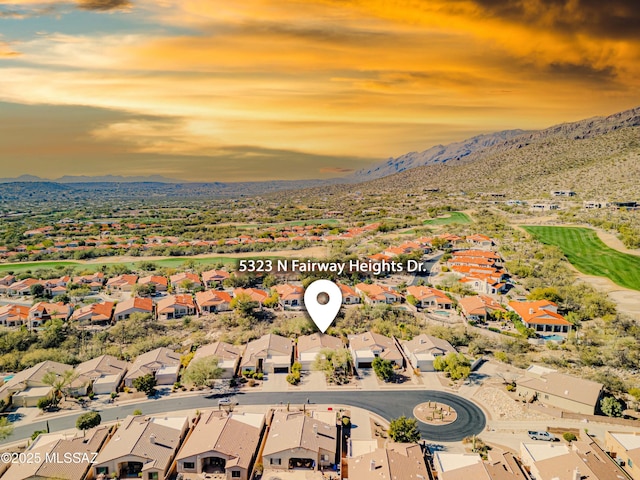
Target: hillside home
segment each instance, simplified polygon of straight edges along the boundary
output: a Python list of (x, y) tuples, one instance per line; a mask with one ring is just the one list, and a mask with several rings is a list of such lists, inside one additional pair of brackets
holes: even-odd
[(117, 391), (127, 371), (131, 365), (127, 362), (119, 360), (111, 355), (103, 355), (80, 364), (75, 369), (75, 373), (77, 377), (72, 386), (76, 395), (85, 395), (90, 391), (97, 395), (102, 394), (109, 394)]
[(155, 292), (166, 292), (168, 287), (168, 280), (166, 277), (157, 275), (148, 275), (150, 276), (143, 277), (138, 280), (138, 285), (151, 285), (155, 287)]
[(259, 338), (248, 343), (242, 355), (240, 366), (240, 371), (256, 371), (266, 373), (288, 373), (290, 368), (293, 356), (293, 345), (290, 339), (274, 334), (267, 334)]
[(640, 480), (640, 432), (617, 432), (605, 431), (605, 449), (627, 473), (635, 480)]
[(342, 304), (346, 305), (350, 305), (359, 304), (361, 301), (361, 297), (356, 293), (354, 289), (347, 285), (341, 283), (337, 283), (337, 284), (341, 291), (342, 297)]
[(42, 284), (42, 282), (38, 280), (32, 278), (28, 278), (23, 280), (17, 281), (6, 288), (6, 295), (11, 297), (12, 296), (25, 296), (31, 294), (31, 288), (33, 285)]
[(284, 308), (289, 307), (299, 307), (303, 306), (304, 300), (304, 287), (288, 284), (284, 284), (282, 285), (277, 285), (273, 288), (277, 293), (280, 306)]
[(424, 372), (430, 372), (434, 371), (433, 363), (435, 359), (440, 356), (444, 356), (450, 353), (456, 353), (455, 349), (450, 343), (445, 340), (425, 334), (421, 334), (409, 341), (403, 341), (402, 347), (413, 367), (419, 369)]
[(336, 423), (329, 424), (309, 416), (302, 412), (277, 411), (273, 417), (263, 452), (263, 463), (265, 469), (282, 470), (321, 470), (330, 469), (337, 463), (338, 437)]
[(61, 302), (56, 303), (38, 302), (29, 309), (28, 323), (30, 328), (34, 328), (40, 326), (49, 320), (55, 319), (59, 320), (66, 321), (70, 318), (72, 311), (72, 306)]
[(115, 321), (127, 320), (133, 313), (148, 314), (153, 314), (153, 303), (151, 299), (147, 298), (139, 298), (131, 298), (117, 304), (114, 311), (113, 317)]
[(497, 301), (492, 298), (485, 295), (476, 295), (478, 296), (473, 296), (461, 298), (458, 302), (462, 313), (468, 321), (479, 322), (486, 322), (495, 311), (504, 312), (506, 311)]
[(411, 295), (418, 301), (417, 306), (421, 308), (439, 309), (444, 310), (449, 310), (453, 308), (453, 301), (443, 292), (434, 288), (423, 286), (412, 286), (407, 287), (406, 294)]
[(156, 309), (158, 320), (164, 320), (179, 319), (191, 315), (195, 315), (197, 312), (193, 297), (189, 294), (179, 294), (177, 295), (170, 295), (161, 299), (156, 305)]
[(170, 276), (170, 283), (172, 287), (174, 292), (181, 293), (194, 289), (202, 288), (202, 283), (199, 276), (195, 273), (183, 272)]
[(371, 368), (373, 360), (377, 357), (390, 361), (399, 367), (403, 367), (403, 357), (398, 347), (393, 339), (373, 332), (366, 332), (361, 334), (353, 335), (348, 335), (349, 345), (349, 349), (351, 353), (355, 368)]
[(170, 466), (189, 427), (189, 417), (160, 417), (152, 418), (140, 416), (128, 416), (122, 422), (110, 440), (100, 453), (92, 466), (94, 475), (99, 478), (110, 478), (114, 475), (118, 478), (140, 478), (144, 480), (163, 480), (169, 472)]
[(543, 375), (534, 377), (525, 377), (517, 380), (516, 394), (525, 401), (536, 399), (542, 404), (568, 411), (593, 416), (598, 406), (603, 393), (603, 384), (556, 372)]
[(6, 327), (16, 327), (24, 325), (28, 321), (30, 307), (21, 305), (9, 304), (0, 306), (0, 325)]
[(248, 480), (255, 460), (265, 422), (265, 415), (257, 413), (229, 413), (222, 411), (204, 411), (193, 431), (176, 457), (178, 474), (220, 475), (229, 480), (237, 479), (242, 480)]
[(261, 308), (263, 303), (269, 296), (267, 292), (259, 289), (253, 288), (236, 288), (233, 292), (233, 298), (237, 297), (241, 295), (247, 295), (253, 301), (258, 303)]
[(202, 278), (204, 285), (208, 288), (218, 288), (222, 287), (223, 282), (230, 277), (229, 273), (223, 270), (218, 270), (214, 269), (202, 273)]
[(485, 235), (481, 234), (476, 234), (465, 237), (466, 242), (475, 247), (482, 249), (489, 249), (494, 246), (493, 240), (489, 237)]
[(125, 386), (132, 388), (134, 379), (148, 374), (154, 374), (158, 385), (171, 385), (177, 381), (179, 371), (181, 364), (181, 355), (167, 348), (162, 347), (152, 351), (139, 355), (128, 370), (128, 372), (125, 377)]
[(104, 272), (96, 272), (93, 274), (81, 276), (77, 276), (73, 278), (72, 283), (79, 285), (88, 287), (92, 291), (99, 291), (103, 287), (104, 281)]
[(231, 310), (230, 304), (233, 298), (227, 292), (218, 290), (208, 290), (201, 292), (197, 292), (195, 296), (197, 305), (201, 313), (216, 313)]
[(397, 292), (389, 287), (377, 284), (372, 284), (360, 283), (355, 286), (356, 293), (363, 296), (365, 303), (374, 304), (391, 304), (399, 302), (402, 300), (402, 296)]
[(111, 321), (114, 302), (103, 302), (99, 303), (93, 303), (78, 309), (74, 311), (71, 317), (71, 320), (77, 321), (82, 325), (105, 325), (110, 323)]
[(297, 361), (301, 363), (303, 370), (311, 370), (318, 354), (324, 349), (328, 349), (336, 351), (345, 347), (341, 339), (322, 333), (316, 333), (298, 337), (297, 346)]
[(242, 351), (241, 347), (238, 347), (225, 342), (217, 342), (200, 346), (196, 351), (191, 363), (198, 360), (208, 358), (214, 357), (218, 359), (218, 367), (222, 368), (223, 373), (221, 378), (232, 378), (237, 370)]
[(21, 371), (4, 383), (0, 388), (0, 399), (5, 401), (7, 405), (11, 404), (20, 407), (36, 407), (38, 400), (49, 396), (52, 390), (51, 386), (46, 384), (41, 380), (50, 372), (56, 375), (62, 376), (66, 371), (73, 370), (72, 366), (52, 361), (44, 361), (28, 369)]
[(109, 290), (120, 292), (131, 292), (136, 284), (138, 280), (138, 276), (134, 274), (124, 274), (112, 278), (107, 281), (106, 286)]
[(382, 448), (378, 448), (368, 453), (350, 458), (348, 458), (348, 464), (349, 480), (377, 480), (402, 479), (425, 480), (430, 478), (420, 445), (409, 443), (399, 443), (389, 442)]
[(561, 315), (557, 313), (558, 306), (553, 302), (546, 300), (539, 300), (537, 301), (521, 302), (515, 301), (509, 302), (508, 309), (517, 313), (527, 328), (531, 328), (537, 333), (544, 338), (550, 335), (558, 335), (566, 338), (573, 325)]

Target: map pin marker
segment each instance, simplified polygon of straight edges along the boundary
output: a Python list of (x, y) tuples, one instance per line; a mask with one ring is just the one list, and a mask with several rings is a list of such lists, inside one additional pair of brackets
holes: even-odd
[[(306, 289), (304, 296), (304, 301), (306, 309), (312, 319), (321, 332), (324, 333), (333, 322), (339, 311), (342, 303), (342, 293), (339, 287), (333, 282), (325, 279), (313, 281)], [(326, 303), (322, 300), (327, 300)]]

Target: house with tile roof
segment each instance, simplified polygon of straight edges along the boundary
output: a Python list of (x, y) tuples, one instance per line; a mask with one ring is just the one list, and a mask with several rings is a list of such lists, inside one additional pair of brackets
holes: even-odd
[(422, 451), (418, 444), (389, 442), (382, 448), (378, 448), (368, 453), (354, 457), (348, 458), (348, 464), (349, 480), (388, 480), (392, 479), (413, 480), (425, 480), (430, 478)]
[(191, 315), (196, 315), (197, 311), (195, 302), (191, 294), (178, 294), (176, 295), (169, 295), (161, 299), (156, 305), (156, 309), (158, 320), (166, 320), (179, 319)]
[(71, 316), (71, 320), (77, 321), (82, 325), (105, 325), (110, 323), (112, 318), (114, 302), (101, 302), (87, 305), (76, 310), (75, 310)]
[(350, 335), (348, 336), (349, 344), (349, 349), (351, 353), (355, 368), (371, 368), (374, 359), (378, 357), (392, 362), (399, 367), (403, 366), (404, 360), (402, 354), (393, 339), (370, 331), (365, 333)]
[(391, 288), (384, 285), (376, 284), (359, 283), (355, 287), (356, 293), (363, 296), (365, 303), (374, 304), (391, 304), (399, 302), (402, 300), (401, 294)]
[(218, 290), (206, 290), (195, 294), (196, 303), (201, 313), (216, 313), (231, 310), (230, 304), (232, 300), (232, 298), (230, 294), (224, 291)]
[(168, 280), (166, 277), (158, 275), (151, 275), (142, 277), (138, 280), (138, 284), (143, 285), (151, 285), (155, 287), (155, 292), (163, 292), (167, 291), (168, 285)]
[(635, 480), (640, 480), (640, 431), (630, 432), (619, 432), (605, 431), (605, 449), (628, 474)]
[(590, 415), (594, 414), (598, 406), (603, 393), (604, 386), (600, 383), (556, 372), (552, 372), (538, 376), (526, 376), (516, 380), (516, 394), (525, 401), (530, 401), (534, 399), (545, 405), (572, 412)]
[(436, 358), (440, 356), (445, 356), (450, 353), (457, 353), (454, 347), (447, 341), (430, 335), (421, 334), (408, 341), (402, 342), (402, 347), (413, 367), (419, 369), (424, 372), (430, 372), (434, 371), (433, 363)]
[(40, 326), (49, 320), (56, 319), (66, 321), (70, 318), (73, 309), (71, 305), (60, 302), (56, 303), (38, 302), (29, 309), (28, 323), (30, 328), (34, 328)]
[(204, 285), (208, 288), (217, 288), (221, 287), (223, 282), (230, 277), (229, 272), (222, 270), (212, 269), (214, 270), (209, 270), (202, 273), (202, 278)]
[(198, 360), (208, 358), (214, 357), (218, 359), (218, 367), (222, 368), (223, 373), (221, 378), (232, 378), (237, 371), (242, 352), (242, 348), (225, 342), (216, 342), (200, 346), (196, 351), (191, 361), (191, 363)]
[(92, 466), (94, 477), (99, 479), (110, 478), (115, 474), (117, 478), (141, 478), (145, 480), (162, 480), (169, 474), (171, 464), (188, 430), (189, 424), (189, 417), (156, 417), (128, 416), (122, 422), (112, 437), (100, 453)]
[(82, 363), (76, 366), (75, 371), (77, 376), (72, 385), (75, 395), (85, 395), (90, 391), (97, 395), (102, 394), (109, 394), (117, 391), (127, 371), (132, 366), (128, 362), (122, 361), (110, 355), (103, 355)]
[(296, 354), (297, 361), (301, 363), (303, 370), (311, 370), (318, 354), (323, 350), (328, 349), (336, 351), (345, 348), (345, 346), (341, 339), (322, 333), (314, 333), (310, 335), (299, 336), (297, 341)]
[(479, 480), (529, 480), (529, 477), (519, 461), (513, 454), (497, 449), (493, 449), (488, 454), (488, 459), (483, 461), (479, 455), (467, 454), (457, 454), (453, 453), (449, 454), (437, 454), (434, 463), (438, 472), (438, 476), (439, 480), (466, 480), (470, 479)]
[(462, 313), (468, 321), (479, 322), (486, 322), (494, 312), (498, 311), (502, 312), (506, 311), (497, 301), (492, 298), (485, 295), (478, 295), (461, 298), (458, 301)]
[(181, 355), (165, 347), (161, 347), (138, 356), (129, 369), (125, 377), (125, 386), (132, 387), (134, 379), (152, 373), (155, 377), (158, 385), (171, 385), (177, 381), (179, 371), (181, 364)]
[(12, 304), (8, 304), (0, 306), (0, 325), (6, 327), (18, 327), (24, 325), (28, 321), (30, 307), (22, 305)]
[[(2, 475), (3, 480), (25, 480), (48, 479), (83, 480), (91, 466), (90, 461), (76, 461), (65, 462), (66, 457), (71, 459), (78, 458), (84, 460), (84, 454), (90, 460), (102, 447), (107, 439), (111, 426), (100, 426), (82, 433), (78, 433), (71, 436), (58, 433), (40, 434), (28, 447), (24, 453), (26, 458), (41, 458), (43, 461), (22, 462), (12, 463), (8, 470)], [(44, 458), (54, 459), (59, 461), (45, 461)]]
[(182, 293), (188, 291), (184, 287), (189, 284), (189, 289), (193, 289), (202, 288), (203, 285), (198, 275), (194, 273), (186, 272), (182, 272), (170, 276), (170, 283), (172, 287), (174, 292)]
[(361, 303), (361, 298), (359, 294), (357, 294), (355, 290), (349, 286), (345, 284), (339, 283), (336, 283), (340, 289), (342, 296), (342, 305), (352, 305)]
[(453, 308), (453, 302), (444, 292), (434, 288), (425, 286), (412, 285), (412, 286), (407, 287), (406, 294), (415, 297), (418, 302), (418, 307), (423, 308), (434, 308), (444, 310), (449, 310)]
[(47, 360), (27, 369), (17, 373), (0, 387), (0, 399), (4, 400), (7, 405), (11, 404), (21, 407), (35, 407), (39, 399), (47, 397), (51, 394), (52, 387), (43, 382), (43, 378), (50, 372), (62, 376), (69, 370), (73, 370), (72, 366), (52, 361)]
[(107, 288), (113, 291), (126, 292), (131, 292), (136, 284), (138, 280), (138, 275), (132, 274), (124, 274), (108, 279), (106, 285)]
[(237, 297), (241, 295), (248, 295), (252, 301), (257, 302), (261, 307), (264, 302), (269, 296), (269, 295), (266, 291), (254, 288), (236, 288), (233, 292), (233, 298)]
[(229, 480), (237, 479), (248, 480), (255, 461), (265, 422), (265, 414), (257, 413), (229, 413), (222, 411), (206, 411), (201, 414), (198, 422), (176, 457), (178, 474), (218, 475)]
[(113, 316), (114, 321), (127, 320), (133, 313), (148, 314), (153, 314), (153, 301), (149, 298), (139, 298), (135, 297), (116, 304)]
[(547, 300), (525, 301), (524, 302), (514, 301), (509, 302), (508, 309), (518, 314), (527, 328), (531, 328), (543, 338), (548, 335), (558, 335), (566, 337), (572, 328), (572, 324), (561, 315), (557, 313), (558, 307), (555, 303)]
[(288, 373), (293, 359), (293, 345), (290, 339), (276, 334), (266, 334), (259, 338), (248, 343), (242, 355), (240, 366), (240, 371), (254, 371), (266, 373)]
[(302, 412), (277, 411), (273, 417), (263, 452), (263, 464), (265, 469), (281, 470), (298, 469), (318, 470), (331, 469), (338, 461), (337, 454), (339, 441), (336, 424), (329, 424), (309, 416)]
[(287, 284), (273, 286), (273, 290), (277, 291), (279, 304), (284, 308), (289, 307), (301, 307), (304, 303), (304, 289), (302, 286)]

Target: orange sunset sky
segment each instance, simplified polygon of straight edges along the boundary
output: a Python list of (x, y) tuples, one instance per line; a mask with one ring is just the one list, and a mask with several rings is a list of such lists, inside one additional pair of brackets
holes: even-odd
[(51, 178), (67, 175), (158, 175), (194, 181), (233, 181), (316, 178), (344, 175), (400, 154), (507, 128), (537, 129), (563, 122), (612, 113), (640, 105), (640, 2), (636, 0), (291, 0), (152, 0), (0, 1), (0, 178), (28, 174)]

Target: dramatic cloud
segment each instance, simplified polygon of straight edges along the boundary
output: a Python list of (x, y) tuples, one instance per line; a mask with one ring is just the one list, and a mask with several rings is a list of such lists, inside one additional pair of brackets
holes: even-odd
[(100, 11), (123, 10), (129, 9), (132, 5), (129, 0), (79, 0), (77, 4), (80, 9), (87, 10)]

